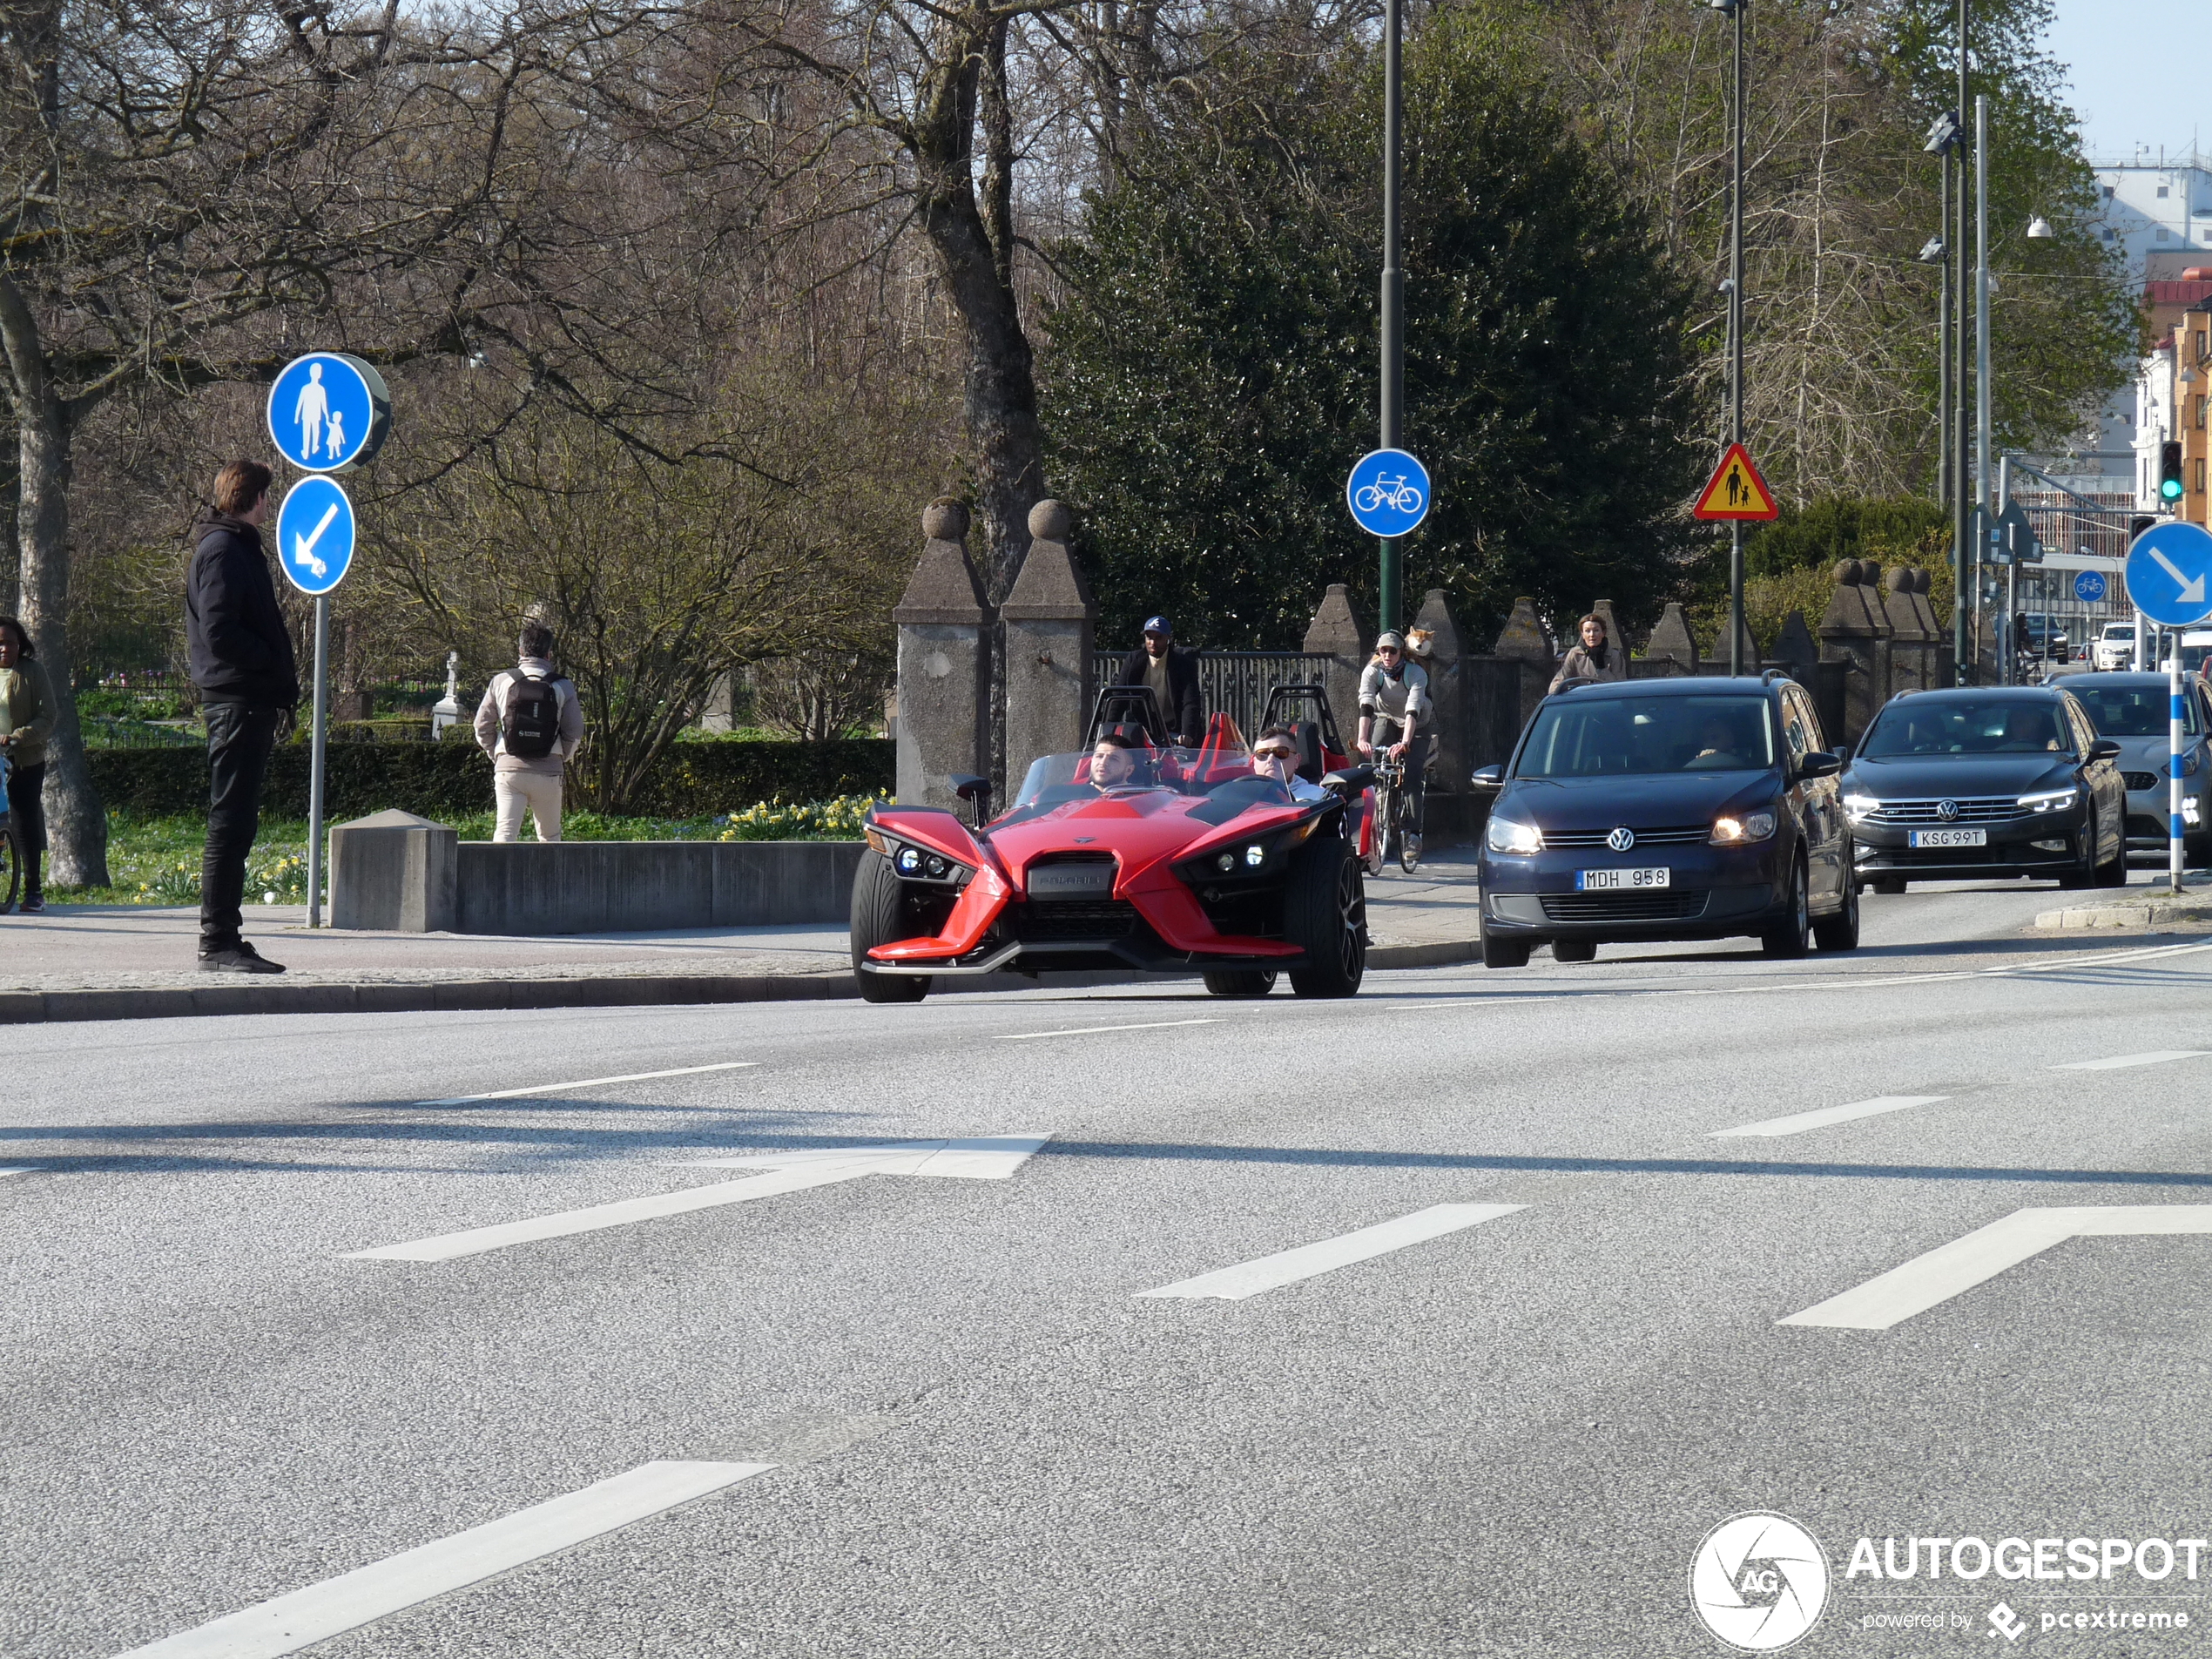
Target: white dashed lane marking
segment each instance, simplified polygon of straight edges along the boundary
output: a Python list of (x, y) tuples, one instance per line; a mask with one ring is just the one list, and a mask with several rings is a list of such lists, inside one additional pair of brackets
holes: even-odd
[(1940, 1102), (1950, 1097), (1932, 1095), (1929, 1096), (1884, 1096), (1753, 1123), (1711, 1132), (1714, 1136), (1781, 1136)]
[(768, 1471), (774, 1464), (655, 1460), (583, 1488), (132, 1650), (118, 1659), (277, 1659), (442, 1595), (469, 1586)]
[(620, 1075), (415, 1102), (415, 1105), (427, 1107), (461, 1105), (499, 1099), (528, 1098), (581, 1089), (756, 1067), (761, 1062), (746, 1061)]
[(1176, 1021), (1082, 1028), (1038, 1032), (998, 1035), (996, 1041), (1027, 1041), (1044, 1038), (1107, 1034), (1126, 1031), (1145, 1031), (1205, 1025), (1222, 1022), (1218, 1018), (1195, 1018)]
[(2054, 1069), (2103, 1070), (2134, 1068), (2202, 1056), (2209, 1051), (2190, 1050), (2159, 1050), (2094, 1060), (2061, 1063), (2048, 1068)]
[(1493, 1204), (1440, 1204), (1338, 1237), (1290, 1250), (1137, 1294), (1148, 1298), (1241, 1299), (1473, 1226), (1523, 1209), (1524, 1205)]

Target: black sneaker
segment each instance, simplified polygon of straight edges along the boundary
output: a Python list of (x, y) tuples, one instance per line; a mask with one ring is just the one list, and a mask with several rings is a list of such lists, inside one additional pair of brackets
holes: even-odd
[(251, 944), (241, 941), (234, 945), (200, 952), (198, 964), (202, 971), (269, 974), (284, 974), (284, 967), (262, 957)]
[(21, 913), (30, 914), (42, 914), (45, 908), (43, 894), (34, 891), (24, 898), (20, 906)]

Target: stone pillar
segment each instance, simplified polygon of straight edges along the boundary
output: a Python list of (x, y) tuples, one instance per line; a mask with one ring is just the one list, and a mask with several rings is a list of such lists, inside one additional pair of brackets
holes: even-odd
[(1492, 650), (1492, 656), (1519, 663), (1521, 691), (1515, 732), (1545, 696), (1560, 662), (1538, 621), (1533, 599), (1525, 596), (1515, 598), (1514, 609)]
[(1015, 585), (999, 610), (1005, 625), (1006, 757), (1009, 786), (1017, 785), (1031, 762), (1041, 755), (1072, 752), (1080, 747), (1096, 690), (1089, 679), (1096, 610), (1083, 576), (1067, 543), (1072, 516), (1057, 500), (1044, 500), (1034, 506), (1028, 517), (1032, 541)]
[(1831, 741), (1855, 745), (1874, 714), (1886, 699), (1889, 658), (1886, 617), (1878, 619), (1863, 583), (1865, 568), (1859, 561), (1846, 559), (1836, 565), (1837, 589), (1818, 626), (1821, 661), (1844, 664), (1840, 730), (1827, 733)]
[(1892, 668), (1890, 693), (1925, 689), (1932, 685), (1931, 648), (1934, 643), (1923, 630), (1917, 608), (1912, 603), (1915, 572), (1900, 565), (1886, 573), (1886, 593), (1875, 590), (1873, 597), (1882, 606), (1892, 633)]
[(1951, 631), (1946, 623), (1938, 617), (1930, 597), (1932, 576), (1926, 569), (1917, 569), (1911, 572), (1913, 579), (1911, 600), (1913, 612), (1928, 643), (1925, 653), (1926, 685), (1930, 689), (1952, 685), (1954, 679)]
[(1770, 660), (1785, 670), (1792, 678), (1810, 689), (1814, 686), (1820, 651), (1801, 610), (1790, 611), (1770, 649)]
[(331, 909), (329, 924), (334, 928), (424, 933), (452, 930), (456, 925), (457, 831), (394, 808), (332, 827), (329, 835)]
[[(1603, 625), (1608, 643), (1609, 661), (1624, 664), (1628, 662), (1629, 653), (1625, 632), (1616, 618), (1613, 600), (1602, 597), (1592, 606), (1591, 614), (1595, 615)], [(1579, 631), (1575, 640), (1579, 644)]]
[(1693, 675), (1698, 672), (1701, 659), (1695, 636), (1680, 604), (1670, 601), (1665, 607), (1662, 617), (1647, 644), (1645, 656), (1647, 661), (1671, 660), (1676, 665), (1676, 673)]
[(893, 618), (897, 628), (899, 719), (896, 759), (897, 799), (900, 804), (963, 810), (948, 781), (952, 773), (989, 774), (988, 611), (981, 584), (964, 546), (969, 512), (957, 499), (940, 498), (922, 513), (926, 548)]
[[(1730, 652), (1727, 634), (1727, 622), (1723, 621), (1713, 644), (1711, 656), (1704, 667), (1707, 673), (1725, 676), (1730, 672)], [(1746, 676), (1755, 675), (1760, 671), (1762, 658), (1760, 648), (1746, 617), (1742, 627), (1742, 663)]]
[(1345, 584), (1330, 584), (1305, 636), (1302, 650), (1308, 654), (1325, 654), (1332, 658), (1325, 677), (1329, 704), (1342, 742), (1348, 752), (1357, 736), (1359, 680), (1368, 658), (1370, 641), (1351, 605)]
[(1455, 797), (1466, 792), (1470, 764), (1466, 758), (1470, 721), (1467, 705), (1467, 678), (1462, 671), (1460, 638), (1442, 590), (1430, 590), (1426, 593), (1413, 626), (1431, 632), (1430, 655), (1424, 665), (1429, 673), (1431, 695), (1437, 708), (1430, 724), (1435, 762), (1432, 773), (1431, 802), (1427, 822), (1432, 836), (1457, 833), (1460, 828), (1454, 813), (1438, 812), (1436, 796)]

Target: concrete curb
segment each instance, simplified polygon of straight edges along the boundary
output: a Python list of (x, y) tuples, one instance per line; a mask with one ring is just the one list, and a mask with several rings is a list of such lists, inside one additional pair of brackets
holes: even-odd
[[(542, 1010), (568, 1008), (724, 1004), (858, 999), (858, 990), (848, 974), (771, 975), (632, 975), (597, 978), (481, 980), (416, 983), (294, 984), (234, 981), (199, 987), (0, 991), (0, 1025), (226, 1015)], [(1480, 960), (1479, 941), (1372, 948), (1368, 965), (1386, 970), (1433, 967)], [(1138, 977), (1086, 973), (1050, 981), (1064, 987), (1143, 982)], [(968, 981), (942, 988), (965, 990), (1002, 989), (1030, 984), (1010, 976), (1003, 984)]]
[(2040, 930), (2141, 929), (2169, 926), (2196, 927), (2212, 927), (2212, 900), (2183, 898), (2075, 907), (2038, 914), (2033, 926)]

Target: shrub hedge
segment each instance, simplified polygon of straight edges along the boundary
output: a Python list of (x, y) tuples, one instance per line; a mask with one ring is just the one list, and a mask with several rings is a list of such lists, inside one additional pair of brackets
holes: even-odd
[[(846, 795), (887, 792), (895, 782), (894, 745), (887, 738), (819, 743), (732, 742), (678, 745), (665, 752), (629, 811), (640, 815), (699, 817), (735, 812), (764, 800), (817, 801)], [(428, 818), (489, 809), (493, 800), (490, 760), (473, 742), (331, 744), (327, 750), (326, 819), (339, 822), (395, 806)], [(204, 813), (207, 805), (207, 772), (204, 749), (88, 749), (91, 776), (106, 807), (148, 816)], [(310, 750), (303, 742), (280, 745), (273, 758), (263, 809), (273, 817), (303, 818), (308, 810)], [(570, 805), (586, 804), (572, 786)]]

